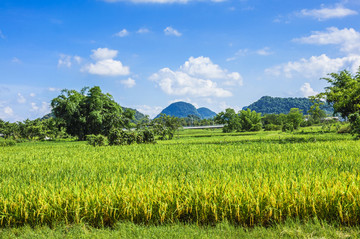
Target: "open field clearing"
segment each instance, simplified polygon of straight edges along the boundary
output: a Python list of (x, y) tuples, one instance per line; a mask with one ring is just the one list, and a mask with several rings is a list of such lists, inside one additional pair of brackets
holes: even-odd
[(198, 225), (213, 225), (226, 221), (231, 225), (252, 226), (266, 226), (292, 219), (307, 221), (316, 218), (322, 221), (349, 226), (358, 226), (360, 221), (360, 142), (352, 140), (350, 135), (307, 133), (289, 134), (277, 132), (246, 133), (223, 136), (206, 137), (207, 131), (195, 133), (183, 131), (179, 133), (176, 139), (152, 144), (109, 147), (93, 147), (81, 142), (50, 142), (24, 143), (11, 147), (0, 147), (0, 223), (2, 227), (26, 225), (34, 226), (62, 224), (85, 224), (97, 227), (112, 226), (119, 222), (130, 222), (148, 225), (170, 224), (183, 222)]

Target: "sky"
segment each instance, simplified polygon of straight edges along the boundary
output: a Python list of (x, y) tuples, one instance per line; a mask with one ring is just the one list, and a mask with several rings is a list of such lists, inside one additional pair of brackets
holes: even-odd
[(134, 108), (154, 118), (163, 108), (176, 101), (190, 102), (197, 107), (207, 107), (217, 113), (230, 107), (237, 111), (264, 96), (283, 97), (307, 97), (322, 92), (327, 85), (326, 81), (320, 79), (330, 73), (346, 69), (355, 74), (360, 67), (360, 0), (306, 0), (298, 1), (276, 0), (53, 0), (0, 0), (0, 119), (12, 122), (41, 117), (51, 111), (50, 102), (61, 93), (61, 89), (74, 89), (79, 91), (84, 87), (100, 86), (103, 92), (110, 93), (121, 106)]

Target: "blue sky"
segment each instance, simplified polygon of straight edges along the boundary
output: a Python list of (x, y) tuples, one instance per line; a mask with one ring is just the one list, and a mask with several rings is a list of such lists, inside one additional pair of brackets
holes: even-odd
[(0, 118), (9, 121), (21, 121), (27, 118), (34, 119), (50, 112), (50, 100), (60, 94), (61, 89), (80, 89), (86, 86), (100, 86), (103, 91), (112, 94), (120, 105), (134, 108), (153, 117), (169, 104), (180, 100), (192, 103), (198, 107), (207, 107), (217, 112), (229, 107), (238, 110), (265, 95), (284, 97), (302, 97), (316, 94), (326, 88), (326, 82), (319, 79), (329, 73), (347, 69), (355, 73), (360, 65), (360, 2), (355, 0), (320, 1), (316, 0), (291, 1), (281, 0), (213, 0), (71, 0), (33, 0), (1, 0), (0, 5)]

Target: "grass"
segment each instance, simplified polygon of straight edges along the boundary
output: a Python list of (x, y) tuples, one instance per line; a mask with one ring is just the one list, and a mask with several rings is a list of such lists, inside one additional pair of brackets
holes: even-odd
[(67, 225), (59, 225), (53, 228), (46, 226), (39, 226), (32, 228), (28, 226), (17, 228), (10, 228), (0, 229), (0, 238), (86, 238), (246, 238), (325, 238), (360, 238), (360, 227), (341, 227), (317, 221), (312, 221), (305, 224), (295, 221), (287, 221), (284, 223), (267, 228), (263, 227), (246, 228), (240, 227), (236, 227), (226, 222), (220, 223), (212, 227), (207, 226), (203, 227), (192, 224), (188, 225), (177, 224), (158, 226), (150, 226), (138, 225), (131, 223), (118, 223), (112, 228), (94, 228), (85, 224)]
[(349, 231), (357, 232), (360, 220), (360, 159), (360, 142), (352, 140), (351, 136), (332, 133), (322, 133), (313, 128), (291, 134), (279, 132), (237, 133), (228, 136), (218, 130), (192, 131), (181, 131), (173, 141), (163, 141), (153, 145), (138, 145), (107, 147), (92, 147), (83, 142), (28, 142), (9, 147), (0, 147), (0, 226), (11, 228), (2, 230), (3, 235), (9, 235), (17, 230), (30, 230), (29, 226), (47, 231), (46, 227), (66, 228), (73, 224), (76, 232), (86, 224), (94, 231), (106, 234), (109, 228), (135, 227), (139, 234), (144, 227), (162, 233), (172, 227), (188, 231), (201, 227), (201, 233), (218, 233), (217, 227), (226, 225), (237, 234), (249, 227), (255, 227), (254, 231), (266, 230), (270, 227), (270, 233), (279, 233), (275, 225), (281, 225), (290, 220), (298, 220), (304, 227), (314, 219), (322, 221), (324, 225), (339, 225), (333, 231), (339, 230), (345, 226), (356, 226)]

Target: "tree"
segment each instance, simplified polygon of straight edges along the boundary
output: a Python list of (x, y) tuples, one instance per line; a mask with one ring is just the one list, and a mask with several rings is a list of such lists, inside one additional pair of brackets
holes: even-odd
[(360, 120), (359, 116), (360, 108), (360, 66), (358, 71), (354, 77), (348, 70), (344, 70), (339, 73), (332, 73), (326, 78), (321, 78), (330, 83), (330, 86), (326, 87), (324, 92), (317, 95), (316, 98), (321, 99), (325, 99), (329, 103), (333, 105), (334, 110), (334, 114), (339, 113), (344, 119), (349, 119), (352, 133), (359, 138), (360, 134)]
[(238, 115), (239, 118), (240, 128), (243, 131), (258, 131), (262, 128), (261, 119), (261, 113), (256, 113), (256, 111), (252, 111), (249, 109), (245, 110), (241, 110)]
[(308, 112), (310, 116), (310, 120), (314, 121), (312, 122), (315, 123), (319, 123), (322, 119), (326, 117), (326, 112), (319, 107), (322, 105), (324, 105), (324, 103), (318, 100), (317, 101), (315, 97), (310, 97), (310, 101), (311, 100), (313, 104), (308, 111)]
[(286, 121), (284, 125), (283, 126), (283, 130), (286, 131), (290, 130), (291, 131), (298, 129), (300, 125), (303, 120), (303, 116), (302, 111), (297, 108), (292, 108), (289, 113), (288, 113), (286, 117)]
[(176, 130), (180, 127), (180, 122), (179, 118), (172, 116), (167, 115), (162, 113), (160, 116), (153, 120), (152, 123), (155, 133), (155, 134), (159, 135), (161, 140), (168, 139), (172, 139)]
[(226, 112), (222, 112), (218, 113), (215, 117), (215, 122), (217, 123), (224, 124), (223, 132), (227, 132), (226, 133), (241, 129), (241, 127), (238, 116), (235, 111), (234, 109), (228, 108), (224, 111)]
[(101, 134), (107, 136), (112, 128), (124, 127), (127, 126), (128, 118), (133, 117), (133, 113), (129, 112), (125, 116), (121, 107), (116, 103), (111, 95), (102, 93), (100, 87), (96, 86), (90, 89), (87, 87), (83, 88), (80, 92), (64, 89), (59, 96), (53, 99), (51, 103), (52, 111), (56, 118), (62, 119), (66, 127), (67, 133), (78, 138), (80, 140), (84, 140), (86, 135), (92, 134), (96, 135)]
[(348, 70), (344, 70), (339, 73), (332, 73), (328, 75), (331, 77), (323, 78), (331, 85), (325, 88), (325, 92), (321, 93), (316, 96), (317, 99), (324, 99), (333, 106), (334, 110), (334, 114), (338, 113), (344, 118), (348, 118), (351, 113), (359, 112), (360, 108), (360, 67), (357, 73), (354, 77)]

